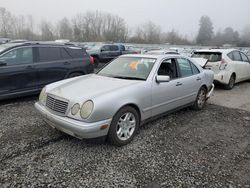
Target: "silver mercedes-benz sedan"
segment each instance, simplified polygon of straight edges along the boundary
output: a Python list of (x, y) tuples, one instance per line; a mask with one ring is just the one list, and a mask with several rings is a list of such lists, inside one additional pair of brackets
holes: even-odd
[(93, 138), (106, 136), (110, 142), (118, 146), (124, 145), (130, 142), (133, 138), (140, 125), (156, 116), (161, 115), (189, 106), (196, 110), (201, 110), (214, 89), (213, 80), (214, 75), (212, 71), (203, 69), (191, 59), (180, 55), (123, 55), (109, 63), (95, 74), (87, 75), (73, 78), (57, 82), (46, 86), (42, 91), (40, 95), (39, 100), (35, 105), (36, 109), (43, 115), (45, 121), (51, 126), (68, 134), (78, 138)]

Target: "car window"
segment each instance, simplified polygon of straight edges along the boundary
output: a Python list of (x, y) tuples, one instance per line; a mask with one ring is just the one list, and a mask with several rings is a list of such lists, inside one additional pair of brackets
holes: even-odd
[(39, 52), (40, 62), (46, 62), (59, 60), (61, 59), (60, 48), (56, 47), (39, 47)]
[(23, 47), (25, 48), (20, 48), (12, 50), (4, 54), (0, 57), (0, 61), (3, 61), (7, 63), (7, 65), (18, 64), (28, 64), (33, 63), (33, 52), (31, 47)]
[(233, 53), (232, 52), (227, 55), (231, 60), (234, 60)]
[(71, 57), (67, 51), (63, 48), (60, 49), (61, 53), (61, 57), (64, 59), (70, 59)]
[(194, 55), (193, 53), (192, 57), (197, 58), (203, 58), (208, 59), (209, 62), (216, 62), (221, 61), (222, 57), (222, 54), (219, 52), (194, 52)]
[(108, 45), (106, 45), (101, 48), (103, 52), (104, 51), (110, 51), (110, 46)]
[(242, 61), (240, 54), (240, 52), (238, 51), (234, 51), (233, 54), (233, 60), (236, 61)]
[(242, 60), (245, 62), (249, 62), (248, 58), (245, 54), (241, 53)]
[(194, 74), (199, 74), (200, 72), (200, 71), (191, 61), (190, 63), (192, 70), (193, 74), (196, 75)]
[(179, 68), (181, 76), (181, 77), (185, 77), (193, 75), (191, 65), (190, 67), (190, 62), (186, 59), (182, 58), (178, 58), (177, 61)]
[(110, 45), (110, 50), (113, 51), (119, 51), (119, 47), (116, 45), (112, 45), (111, 47)]
[(177, 78), (177, 72), (176, 65), (174, 59), (166, 59), (168, 60), (164, 60), (161, 64), (159, 68), (157, 73), (159, 74), (157, 75), (170, 76), (171, 79), (173, 79)]
[[(85, 50), (81, 48), (73, 47), (69, 47), (64, 49), (69, 53), (71, 57), (76, 58), (82, 58), (87, 55)], [(64, 56), (66, 55), (65, 53)]]

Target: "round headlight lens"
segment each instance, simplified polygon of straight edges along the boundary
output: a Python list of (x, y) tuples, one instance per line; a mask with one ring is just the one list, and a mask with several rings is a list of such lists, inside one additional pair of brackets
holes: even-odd
[(71, 114), (74, 115), (75, 115), (79, 112), (80, 108), (80, 104), (77, 103), (73, 105), (71, 109)]
[(87, 101), (82, 105), (81, 109), (80, 114), (83, 119), (85, 119), (89, 117), (91, 115), (94, 105), (92, 101)]
[(39, 100), (44, 106), (46, 102), (47, 93), (46, 95), (46, 88), (43, 88), (39, 96)]

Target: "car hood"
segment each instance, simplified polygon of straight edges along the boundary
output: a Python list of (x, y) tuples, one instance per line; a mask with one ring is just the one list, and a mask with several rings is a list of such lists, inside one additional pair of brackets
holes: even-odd
[(208, 61), (207, 59), (203, 58), (192, 58), (194, 61), (202, 67), (204, 68)]
[(71, 80), (67, 82), (57, 83), (55, 87), (48, 90), (48, 93), (57, 96), (70, 100), (79, 101), (92, 99), (100, 95), (105, 94), (112, 91), (116, 91), (121, 88), (130, 86), (136, 84), (140, 83), (143, 81), (131, 80), (127, 80), (108, 77), (96, 75), (97, 74), (91, 74), (93, 75), (88, 75), (80, 77), (76, 79)]

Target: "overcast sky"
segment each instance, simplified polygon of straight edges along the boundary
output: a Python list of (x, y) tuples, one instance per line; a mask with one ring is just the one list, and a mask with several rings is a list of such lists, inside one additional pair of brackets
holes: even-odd
[(230, 26), (237, 30), (241, 31), (246, 25), (250, 25), (250, 0), (0, 0), (0, 6), (4, 7), (16, 15), (33, 15), (36, 21), (39, 21), (43, 19), (50, 21), (54, 23), (65, 16), (70, 18), (79, 13), (83, 13), (90, 10), (98, 10), (107, 12), (118, 15), (126, 20), (127, 24), (132, 28), (148, 21), (152, 21), (157, 24), (160, 25), (163, 31), (169, 31), (173, 28), (181, 33), (191, 37), (197, 34), (199, 19), (202, 15), (208, 15), (212, 20), (216, 31), (225, 27)]

